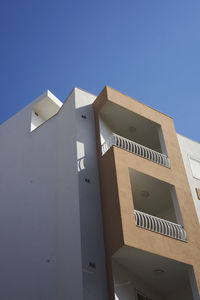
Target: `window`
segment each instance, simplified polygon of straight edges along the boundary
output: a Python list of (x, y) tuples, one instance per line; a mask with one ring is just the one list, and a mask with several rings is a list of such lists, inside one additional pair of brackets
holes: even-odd
[(200, 180), (200, 161), (197, 159), (190, 157), (189, 158), (190, 164), (193, 176), (194, 177)]

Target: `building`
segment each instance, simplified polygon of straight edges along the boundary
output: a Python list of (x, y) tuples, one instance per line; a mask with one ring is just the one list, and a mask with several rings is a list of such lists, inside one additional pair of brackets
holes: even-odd
[(200, 144), (176, 133), (172, 118), (109, 87), (105, 87), (97, 97), (78, 88), (74, 88), (63, 105), (49, 90), (0, 126), (1, 147), (0, 151), (1, 165), (0, 188), (1, 192), (0, 227), (1, 244), (0, 259), (1, 268), (0, 277), (0, 300), (67, 300), (105, 300), (109, 299), (124, 300), (182, 300), (199, 299), (200, 283), (200, 203)]

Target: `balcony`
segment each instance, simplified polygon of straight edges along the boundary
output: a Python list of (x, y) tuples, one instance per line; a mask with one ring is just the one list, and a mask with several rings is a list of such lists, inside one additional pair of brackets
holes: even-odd
[(167, 153), (167, 149), (165, 143), (163, 132), (161, 125), (157, 123), (150, 119), (145, 118), (141, 115), (110, 102), (103, 106), (100, 112), (99, 117), (100, 141), (102, 148), (102, 154), (105, 154), (110, 147), (115, 146), (135, 154), (139, 156), (149, 160), (160, 165), (170, 168), (170, 165)]
[(182, 241), (186, 242), (187, 241), (180, 210), (176, 193), (174, 186), (166, 182), (160, 180), (132, 169), (129, 169), (131, 187), (132, 189), (132, 195), (134, 207), (134, 211), (136, 226)]
[(117, 147), (125, 150), (130, 152), (161, 165), (169, 168), (170, 167), (170, 163), (168, 158), (167, 155), (161, 153), (144, 146), (133, 141), (116, 134), (112, 133), (104, 143), (103, 142), (102, 149), (102, 155), (103, 155), (113, 146), (117, 146)]
[(187, 241), (186, 237), (186, 233), (182, 225), (181, 225), (165, 220), (140, 211), (135, 210), (134, 212), (136, 223), (137, 226), (148, 230), (162, 234), (172, 238), (184, 241)]
[[(119, 300), (130, 299), (174, 300), (195, 300), (199, 299), (194, 271), (192, 266), (182, 262), (158, 255), (136, 248), (124, 246), (115, 253), (112, 257), (112, 268), (114, 285), (115, 299)], [(137, 295), (141, 295), (141, 298)]]

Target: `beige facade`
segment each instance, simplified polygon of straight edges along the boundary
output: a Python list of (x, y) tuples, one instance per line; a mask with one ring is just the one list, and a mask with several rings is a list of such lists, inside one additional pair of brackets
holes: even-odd
[[(97, 143), (101, 189), (103, 219), (110, 299), (114, 299), (114, 289), (112, 263), (114, 257), (131, 272), (137, 276), (138, 266), (130, 264), (134, 259), (135, 250), (155, 255), (155, 260), (162, 257), (163, 261), (167, 259), (169, 268), (166, 272), (162, 267), (160, 271), (166, 276), (173, 277), (174, 271), (172, 263), (177, 262), (176, 271), (181, 274), (181, 263), (188, 271), (194, 269), (197, 287), (200, 291), (200, 229), (178, 142), (172, 118), (159, 112), (109, 87), (105, 87), (93, 104), (95, 114)], [(144, 217), (153, 215), (154, 210), (158, 221), (162, 223), (160, 215), (164, 215), (163, 220), (171, 222), (165, 224), (179, 224), (181, 231), (183, 227), (188, 238), (182, 240), (162, 234), (159, 230), (137, 226), (134, 211), (138, 207), (142, 207)], [(120, 132), (126, 133), (124, 145), (117, 143), (112, 146), (102, 155), (100, 118), (105, 121), (107, 127), (116, 131), (118, 137)], [(152, 282), (149, 277), (149, 286), (157, 292), (158, 299), (173, 299), (170, 293), (174, 292), (181, 297), (181, 288), (177, 285), (176, 292), (172, 282), (168, 290), (159, 288), (159, 279)], [(170, 166), (165, 166), (148, 158), (147, 153), (151, 152), (150, 140), (152, 135), (155, 147), (153, 155), (159, 157), (160, 153), (168, 156)], [(135, 134), (137, 143), (145, 145), (137, 156), (132, 150), (134, 139)], [(120, 129), (122, 121), (121, 116), (126, 120), (132, 120), (125, 129)], [(194, 299), (198, 299), (198, 295), (190, 280), (191, 294)], [(145, 190), (138, 191), (135, 183), (140, 182), (145, 184)], [(167, 198), (167, 191), (174, 189), (175, 199)], [(145, 204), (151, 196), (155, 195), (151, 205), (157, 206), (152, 208), (150, 203)], [(140, 128), (146, 138), (143, 142), (139, 135)], [(153, 274), (159, 270), (150, 264)], [(160, 130), (163, 140), (158, 144)], [(144, 275), (143, 280), (147, 282), (149, 276)], [(116, 115), (119, 119), (117, 123), (113, 120)], [(160, 198), (156, 200), (156, 189)], [(158, 127), (158, 136), (155, 135)], [(141, 139), (142, 143), (138, 143)], [(142, 261), (140, 263), (142, 269)]]

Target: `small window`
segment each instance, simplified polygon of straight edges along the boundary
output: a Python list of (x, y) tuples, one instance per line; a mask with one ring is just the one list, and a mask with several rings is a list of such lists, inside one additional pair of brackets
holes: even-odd
[(200, 180), (200, 161), (198, 159), (192, 158), (190, 157), (189, 159), (192, 172), (194, 178), (196, 178)]

